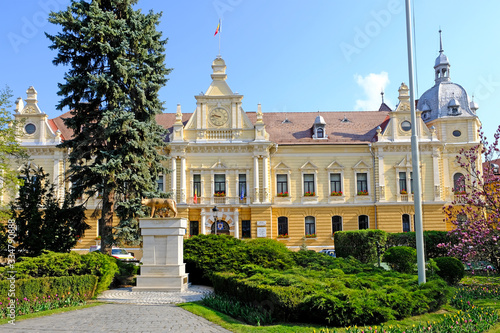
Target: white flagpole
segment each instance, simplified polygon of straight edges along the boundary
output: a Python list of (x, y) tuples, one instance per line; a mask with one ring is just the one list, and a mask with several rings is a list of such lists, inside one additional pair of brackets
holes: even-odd
[(219, 38), (219, 52), (218, 56), (220, 59), (221, 55), (221, 50), (220, 52), (221, 48), (221, 18), (219, 21), (219, 32), (218, 30)]
[(406, 0), (406, 21), (408, 58), (409, 78), (409, 84), (412, 132), (411, 141), (413, 177), (415, 186), (414, 193), (415, 228), (416, 238), (417, 259), (418, 277), (418, 284), (426, 283), (424, 244), (422, 216), (422, 204), (421, 189), (420, 164), (418, 134), (417, 130), (418, 128), (415, 106), (413, 69), (413, 54), (412, 37), (410, 0)]

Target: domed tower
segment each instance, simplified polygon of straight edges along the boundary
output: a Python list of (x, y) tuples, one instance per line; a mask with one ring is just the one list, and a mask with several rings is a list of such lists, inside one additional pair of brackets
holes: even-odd
[(439, 54), (435, 61), (434, 69), (435, 75), (435, 85), (422, 94), (417, 103), (417, 109), (422, 112), (421, 118), (427, 123), (432, 122), (440, 118), (453, 117), (475, 117), (475, 112), (477, 109), (477, 104), (471, 102), (465, 89), (461, 85), (451, 82), (450, 71), (450, 63), (447, 56), (443, 53), (441, 30), (440, 31), (440, 47)]

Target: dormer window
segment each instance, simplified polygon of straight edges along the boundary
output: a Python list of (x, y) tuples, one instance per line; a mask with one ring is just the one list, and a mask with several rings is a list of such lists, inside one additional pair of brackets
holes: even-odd
[(319, 115), (318, 115), (315, 120), (313, 126), (313, 139), (326, 139), (327, 137), (327, 135), (325, 133), (325, 129), (326, 123), (323, 117)]

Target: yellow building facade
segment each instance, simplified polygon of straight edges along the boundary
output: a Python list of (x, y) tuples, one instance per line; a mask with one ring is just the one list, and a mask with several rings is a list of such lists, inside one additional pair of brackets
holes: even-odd
[[(226, 63), (219, 57), (212, 62), (212, 82), (206, 92), (197, 95), (193, 113), (184, 113), (179, 104), (175, 113), (157, 115), (157, 122), (169, 131), (165, 153), (170, 158), (165, 166), (173, 171), (157, 179), (160, 190), (171, 193), (177, 202), (178, 216), (188, 218), (189, 224), (186, 236), (215, 232), (213, 208), (219, 209), (218, 233), (224, 233), (239, 238), (270, 238), (279, 240), (291, 248), (298, 248), (305, 243), (311, 249), (333, 248), (333, 233), (340, 230), (380, 229), (390, 232), (414, 231), (413, 184), (410, 135), (411, 131), (409, 88), (403, 83), (399, 89), (399, 103), (393, 111), (384, 102), (378, 111), (342, 112), (299, 112), (287, 113), (265, 112), (259, 103), (255, 112), (243, 111), (243, 95), (233, 93), (227, 82)], [(477, 106), (468, 96), (464, 88), (450, 81), (448, 60), (441, 50), (434, 67), (436, 75), (435, 84), (418, 99), (417, 112), (423, 207), (424, 230), (447, 230), (451, 227), (444, 222), (443, 206), (454, 199), (455, 180), (462, 172), (455, 160), (459, 150), (478, 144), (480, 122), (476, 114)], [(36, 89), (29, 87), (26, 100), (19, 98), (16, 102), (15, 117), (25, 123), (21, 142), (27, 149), (35, 165), (43, 167), (57, 186), (58, 196), (62, 198), (69, 186), (64, 180), (68, 167), (67, 152), (55, 146), (72, 135), (64, 125), (62, 120), (67, 114), (51, 120), (38, 107)], [(96, 220), (89, 217), (90, 228), (76, 246), (82, 250), (94, 244), (98, 234)], [(96, 197), (88, 201), (88, 215), (98, 207), (100, 199)]]

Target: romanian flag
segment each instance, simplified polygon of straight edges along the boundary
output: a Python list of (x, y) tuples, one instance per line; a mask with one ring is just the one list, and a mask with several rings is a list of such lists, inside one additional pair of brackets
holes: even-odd
[(219, 22), (215, 32), (214, 35), (215, 36), (219, 33), (220, 33), (221, 20), (219, 18)]
[(197, 196), (197, 193), (195, 192), (193, 200), (194, 203), (197, 204), (197, 198), (198, 200)]

